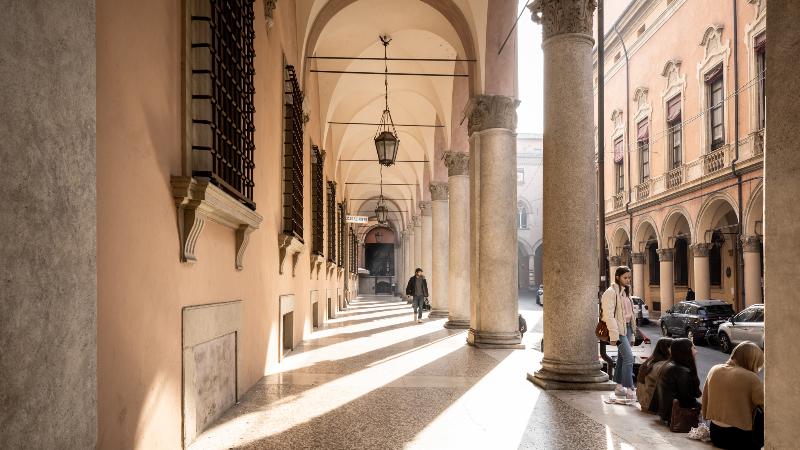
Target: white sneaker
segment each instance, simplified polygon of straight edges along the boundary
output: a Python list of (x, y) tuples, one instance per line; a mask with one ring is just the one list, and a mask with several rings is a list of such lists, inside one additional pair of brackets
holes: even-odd
[(627, 389), (621, 385), (617, 385), (614, 391), (614, 393), (615, 397), (620, 398), (625, 398), (627, 393)]
[(636, 389), (634, 388), (629, 388), (627, 389), (626, 398), (628, 400), (635, 401), (638, 399), (637, 396)]

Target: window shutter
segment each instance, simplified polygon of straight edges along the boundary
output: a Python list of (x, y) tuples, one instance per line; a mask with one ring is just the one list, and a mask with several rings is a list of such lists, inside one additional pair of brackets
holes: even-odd
[(615, 163), (619, 163), (623, 161), (624, 155), (623, 143), (622, 139), (618, 139), (614, 144), (614, 161)]
[(667, 102), (667, 121), (670, 122), (680, 118), (681, 113), (680, 110), (680, 95), (677, 95)]

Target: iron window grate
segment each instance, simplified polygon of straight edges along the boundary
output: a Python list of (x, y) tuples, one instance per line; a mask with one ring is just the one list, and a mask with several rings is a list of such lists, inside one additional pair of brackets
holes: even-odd
[(316, 255), (323, 255), (324, 249), (324, 216), (323, 211), (324, 207), (323, 196), (324, 195), (323, 188), (324, 182), (323, 178), (324, 156), (324, 152), (320, 151), (319, 147), (315, 145), (312, 148), (312, 247), (312, 253)]
[(191, 61), (192, 135), (191, 139), (193, 176), (207, 177), (216, 185), (255, 211), (256, 206), (253, 200), (254, 180), (254, 92), (254, 0), (232, 0), (223, 2), (215, 0), (197, 0), (193, 3), (191, 19)]
[(284, 175), (283, 228), (285, 234), (294, 236), (302, 242), (303, 238), (303, 117), (302, 106), (303, 98), (293, 65), (286, 65), (285, 70), (284, 95)]
[(337, 228), (336, 217), (336, 183), (330, 180), (328, 183), (327, 203), (328, 223), (328, 261), (334, 263), (336, 262), (336, 251), (337, 247), (336, 244), (336, 232)]
[(345, 247), (345, 226), (346, 220), (344, 208), (344, 203), (340, 202), (337, 207), (338, 211), (338, 240), (337, 263), (338, 267), (343, 268), (345, 267), (345, 261), (344, 257)]

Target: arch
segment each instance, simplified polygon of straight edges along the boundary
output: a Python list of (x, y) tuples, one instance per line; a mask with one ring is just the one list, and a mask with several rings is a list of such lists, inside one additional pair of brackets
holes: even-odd
[(523, 239), (518, 238), (518, 247), (523, 250), (524, 250), (526, 258), (528, 256), (534, 255), (533, 254), (533, 247), (527, 242)]
[(622, 256), (626, 245), (630, 245), (631, 242), (630, 235), (627, 228), (624, 223), (621, 223), (616, 226), (607, 241), (610, 243), (609, 250), (611, 256)]
[(660, 247), (661, 240), (655, 220), (649, 215), (647, 215), (640, 219), (636, 226), (633, 234), (634, 238), (633, 244), (636, 252), (640, 253), (644, 251), (644, 247), (647, 241), (654, 237), (658, 246)]
[(695, 231), (691, 217), (685, 207), (680, 205), (672, 208), (665, 217), (661, 230), (661, 238), (659, 242), (659, 248), (663, 248), (668, 247), (674, 244), (674, 237), (680, 234), (684, 235), (687, 239), (689, 244), (694, 243), (695, 235)]
[(724, 225), (732, 225), (738, 223), (739, 219), (737, 213), (737, 203), (731, 196), (724, 192), (717, 192), (708, 197), (701, 208), (698, 217), (696, 226), (697, 234), (694, 240), (696, 242), (708, 243), (711, 242), (711, 231), (716, 228), (718, 223), (725, 222)]
[(763, 228), (759, 229), (758, 223), (763, 223), (763, 181), (761, 181), (749, 197), (744, 215), (743, 227), (743, 235), (748, 236), (759, 235), (763, 234)]

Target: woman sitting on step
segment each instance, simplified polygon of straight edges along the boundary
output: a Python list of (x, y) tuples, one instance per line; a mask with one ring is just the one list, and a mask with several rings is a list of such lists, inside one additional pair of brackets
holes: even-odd
[(670, 355), (669, 349), (674, 339), (667, 337), (662, 337), (657, 343), (654, 351), (650, 357), (640, 366), (637, 377), (637, 398), (640, 404), (640, 407), (643, 412), (656, 413), (656, 409), (651, 408), (651, 401), (654, 395), (659, 378), (662, 371), (669, 361)]

